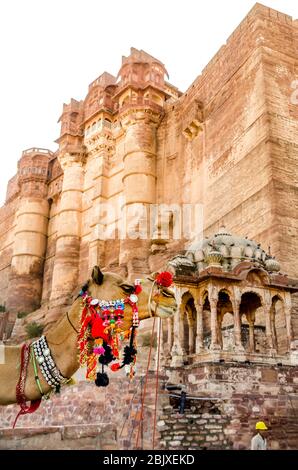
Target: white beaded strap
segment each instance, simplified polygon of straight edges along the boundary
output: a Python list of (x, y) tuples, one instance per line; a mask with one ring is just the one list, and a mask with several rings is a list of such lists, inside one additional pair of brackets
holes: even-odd
[(33, 343), (33, 350), (43, 376), (48, 384), (54, 389), (60, 386), (61, 383), (65, 383), (69, 380), (63, 376), (60, 372), (55, 363), (51, 355), (45, 336), (43, 336)]

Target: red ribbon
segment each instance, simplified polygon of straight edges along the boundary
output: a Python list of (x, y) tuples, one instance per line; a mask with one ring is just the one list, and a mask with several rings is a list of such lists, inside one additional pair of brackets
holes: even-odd
[(40, 405), (42, 399), (32, 400), (29, 405), (26, 404), (27, 400), (24, 392), (25, 386), (30, 355), (30, 345), (25, 343), (22, 345), (21, 354), (20, 376), (16, 388), (16, 398), (17, 402), (21, 408), (15, 419), (13, 426), (13, 430), (15, 427), (19, 416), (26, 414), (32, 413), (36, 411)]

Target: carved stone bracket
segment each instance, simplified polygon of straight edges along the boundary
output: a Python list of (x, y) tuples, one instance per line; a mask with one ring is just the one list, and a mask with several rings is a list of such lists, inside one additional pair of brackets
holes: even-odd
[(115, 145), (114, 141), (111, 136), (106, 134), (107, 133), (101, 133), (85, 141), (85, 144), (87, 148), (88, 153), (92, 156), (97, 154), (101, 152), (106, 152), (107, 154), (111, 154), (113, 153), (115, 149)]
[(81, 166), (85, 163), (86, 157), (85, 149), (86, 148), (82, 147), (80, 148), (76, 148), (68, 149), (64, 151), (61, 151), (58, 155), (58, 159), (61, 166), (64, 172), (69, 167), (70, 167), (74, 165), (81, 165)]
[(203, 107), (202, 103), (197, 100), (194, 100), (189, 107), (185, 110), (183, 114), (182, 125), (182, 132), (185, 138), (190, 141), (194, 139), (199, 133), (203, 131), (203, 122), (204, 118), (203, 113)]

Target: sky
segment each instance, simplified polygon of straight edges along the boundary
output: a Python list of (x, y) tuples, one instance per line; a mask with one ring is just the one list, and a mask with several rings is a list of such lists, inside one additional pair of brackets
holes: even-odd
[[(120, 67), (122, 54), (128, 56), (131, 46), (144, 50), (165, 63), (170, 77), (169, 81), (183, 92), (187, 89), (208, 63), (256, 2), (252, 0), (108, 0), (7, 0), (0, 2), (0, 55), (1, 59), (0, 90), (1, 112), (0, 117), (1, 157), (0, 186), (0, 205), (4, 203), (7, 182), (16, 173), (17, 163), (23, 150), (32, 147), (43, 147), (55, 151), (58, 147), (54, 142), (60, 131), (58, 121), (64, 102), (69, 102), (71, 98), (84, 99), (90, 83), (106, 70), (116, 76)], [(298, 0), (264, 0), (262, 3), (298, 19)]]

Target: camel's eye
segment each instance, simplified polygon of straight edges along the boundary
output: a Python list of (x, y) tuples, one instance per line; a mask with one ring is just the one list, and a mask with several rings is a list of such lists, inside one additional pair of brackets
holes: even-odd
[(135, 288), (135, 287), (128, 284), (123, 284), (120, 286), (123, 291), (128, 294), (132, 294), (134, 292)]

